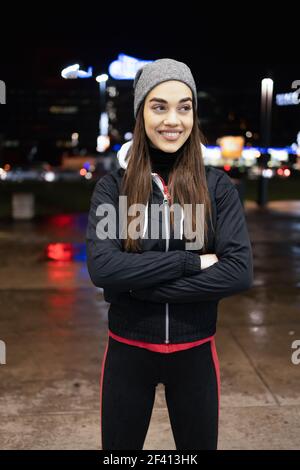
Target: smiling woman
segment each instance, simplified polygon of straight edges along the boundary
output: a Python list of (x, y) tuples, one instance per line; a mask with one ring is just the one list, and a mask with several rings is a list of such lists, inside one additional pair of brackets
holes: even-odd
[[(142, 449), (148, 429), (155, 397), (155, 386), (163, 382), (176, 449), (217, 449), (220, 386), (218, 360), (214, 340), (219, 299), (250, 288), (252, 280), (252, 265), (251, 248), (239, 195), (229, 177), (221, 170), (205, 168), (202, 153), (202, 135), (197, 114), (197, 92), (193, 77), (187, 65), (172, 59), (160, 59), (145, 66), (137, 72), (134, 82), (134, 112), (136, 120), (132, 141), (126, 142), (117, 154), (120, 167), (102, 178), (96, 185), (92, 199), (87, 232), (87, 255), (88, 267), (93, 284), (104, 289), (104, 297), (110, 304), (108, 315), (109, 325), (108, 340), (102, 365), (100, 395), (101, 400), (100, 411), (103, 450)], [(99, 207), (118, 206), (121, 197), (126, 197), (127, 208), (146, 207), (141, 222), (141, 236), (132, 238), (130, 233), (110, 239), (97, 237), (97, 224), (103, 221), (104, 213), (99, 217)], [(191, 223), (182, 215), (179, 226), (180, 237), (177, 236), (172, 205), (184, 209), (187, 203), (192, 209)], [(200, 248), (190, 248), (192, 238), (182, 228), (192, 224), (192, 231), (203, 243)], [(125, 216), (127, 228), (134, 222), (135, 214), (119, 209), (118, 217)], [(204, 223), (197, 224), (197, 205), (204, 206)], [(154, 235), (151, 228), (157, 223), (160, 229), (158, 238)], [(154, 208), (159, 203), (163, 211), (157, 217)]]
[[(122, 194), (126, 195), (128, 200), (128, 208), (138, 204), (147, 204), (152, 190), (151, 174), (158, 165), (153, 166), (154, 160), (159, 160), (159, 155), (163, 165), (169, 167), (168, 184), (168, 195), (171, 206), (177, 202), (182, 206), (189, 204), (193, 207), (192, 216), (192, 230), (197, 233), (197, 239), (202, 239), (204, 230), (204, 243), (203, 254), (206, 250), (205, 242), (208, 232), (208, 221), (211, 217), (211, 207), (206, 180), (205, 169), (202, 156), (202, 147), (201, 143), (204, 139), (197, 114), (197, 92), (193, 78), (186, 64), (180, 65), (180, 75), (176, 69), (178, 62), (167, 59), (161, 59), (160, 66), (166, 66), (165, 76), (170, 80), (162, 80), (155, 70), (150, 69), (147, 76), (145, 67), (144, 73), (137, 72), (140, 78), (135, 80), (135, 88), (134, 109), (136, 121), (131, 149), (127, 156), (128, 162), (128, 167), (122, 182)], [(126, 251), (136, 252), (140, 250), (140, 240), (128, 237), (124, 245)], [(203, 204), (205, 213), (204, 225), (196, 227), (196, 212), (197, 204)], [(174, 214), (171, 210), (170, 219), (172, 230), (174, 230)], [(128, 215), (127, 227), (133, 221), (133, 217)], [(169, 155), (170, 166), (166, 164)], [(133, 178), (137, 184), (132, 185)]]
[[(185, 83), (173, 80), (159, 84), (150, 92), (146, 98), (144, 108), (144, 112), (145, 130), (151, 142), (153, 147), (158, 148), (166, 152), (173, 152), (183, 145), (190, 135), (193, 125), (192, 91)], [(168, 100), (162, 98), (167, 96)]]

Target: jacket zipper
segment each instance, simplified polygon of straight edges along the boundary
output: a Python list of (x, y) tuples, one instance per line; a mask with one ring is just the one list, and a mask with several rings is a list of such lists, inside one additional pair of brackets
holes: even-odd
[[(166, 240), (166, 244), (165, 251), (168, 251), (169, 247), (169, 241), (170, 233), (169, 235), (168, 214), (168, 208), (169, 204), (170, 196), (168, 189), (163, 179), (158, 175), (162, 182), (164, 190), (163, 199), (165, 218), (165, 226)], [(169, 345), (169, 303), (165, 303), (165, 343)]]

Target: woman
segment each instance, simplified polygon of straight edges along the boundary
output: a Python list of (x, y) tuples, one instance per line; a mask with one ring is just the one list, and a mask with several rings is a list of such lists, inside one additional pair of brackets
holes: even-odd
[[(146, 65), (137, 72), (134, 82), (134, 113), (136, 120), (132, 141), (123, 145), (118, 153), (119, 168), (112, 171), (97, 182), (92, 198), (87, 231), (87, 263), (92, 282), (103, 289), (105, 301), (110, 302), (108, 339), (103, 359), (100, 386), (102, 449), (143, 449), (155, 398), (155, 388), (158, 383), (164, 384), (170, 421), (177, 449), (217, 449), (220, 386), (218, 361), (214, 340), (219, 300), (251, 287), (253, 275), (251, 247), (242, 206), (236, 189), (227, 175), (221, 170), (203, 166), (201, 136), (197, 114), (197, 91), (191, 71), (186, 64), (170, 59), (160, 59)], [(173, 204), (181, 209), (179, 224), (174, 212), (169, 209)], [(184, 206), (189, 204), (193, 209), (191, 218)], [(202, 219), (197, 218), (197, 207), (202, 208)], [(131, 208), (140, 210), (139, 218)], [(185, 230), (190, 223), (192, 231)], [(127, 207), (119, 203), (126, 201)]]

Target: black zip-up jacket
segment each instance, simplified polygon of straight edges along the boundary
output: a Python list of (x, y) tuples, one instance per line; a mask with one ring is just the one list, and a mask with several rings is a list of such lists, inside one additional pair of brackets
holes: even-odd
[[(172, 229), (169, 236), (157, 239), (141, 238), (142, 253), (129, 253), (123, 250), (123, 240), (119, 238), (118, 227), (118, 211), (121, 182), (126, 169), (126, 164), (123, 158), (129, 147), (127, 142), (118, 154), (119, 167), (97, 181), (92, 197), (86, 234), (87, 250), (87, 265), (93, 285), (104, 289), (104, 299), (110, 303), (108, 315), (108, 327), (113, 333), (131, 339), (154, 343), (180, 343), (198, 340), (213, 335), (216, 330), (218, 304), (221, 299), (248, 289), (252, 286), (253, 278), (252, 250), (243, 209), (237, 190), (226, 173), (212, 167), (206, 167), (206, 177), (212, 205), (212, 220), (214, 231), (209, 224), (207, 253), (216, 253), (219, 262), (201, 271), (200, 255), (202, 250), (185, 250), (185, 239), (175, 239)], [(96, 216), (97, 207), (103, 204), (111, 204), (116, 208), (117, 218), (117, 236), (113, 238), (99, 239), (96, 233), (96, 225), (106, 216)], [(151, 203), (163, 204), (165, 199), (159, 178), (153, 174), (153, 192), (146, 211), (146, 223), (150, 226), (154, 216), (151, 212)], [(159, 213), (160, 235), (163, 216)]]

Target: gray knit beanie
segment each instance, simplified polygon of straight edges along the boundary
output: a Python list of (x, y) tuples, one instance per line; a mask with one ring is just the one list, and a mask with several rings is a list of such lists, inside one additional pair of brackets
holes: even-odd
[(168, 58), (163, 58), (146, 64), (138, 70), (135, 76), (133, 85), (134, 91), (134, 117), (137, 117), (138, 110), (142, 102), (146, 96), (154, 87), (163, 82), (170, 80), (177, 80), (182, 82), (189, 86), (193, 93), (194, 103), (195, 108), (197, 111), (197, 91), (194, 79), (190, 69), (185, 63)]

